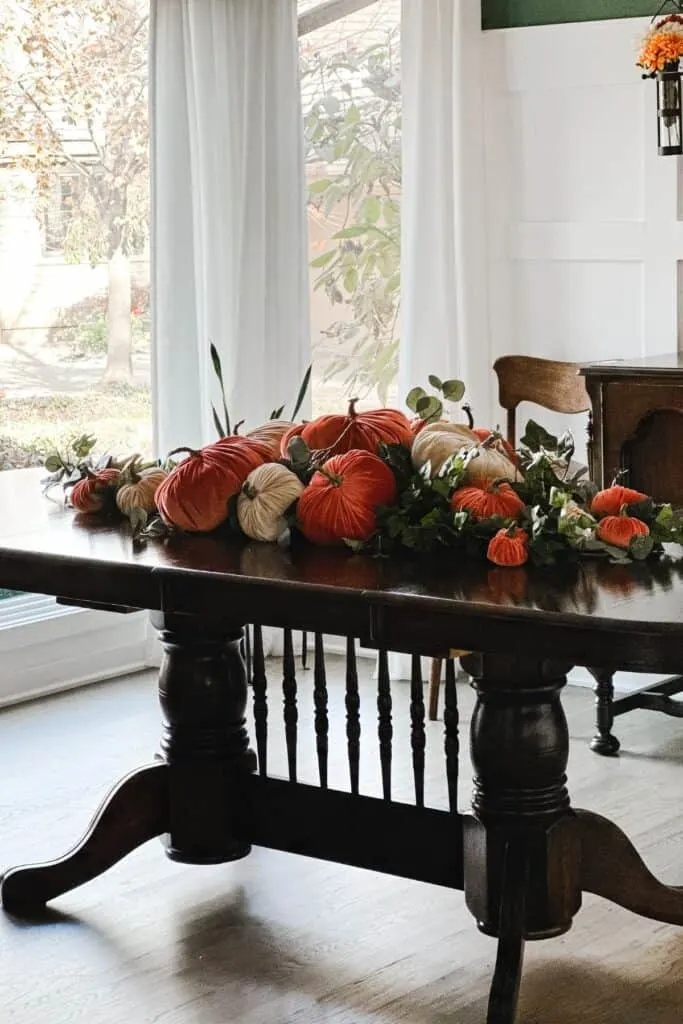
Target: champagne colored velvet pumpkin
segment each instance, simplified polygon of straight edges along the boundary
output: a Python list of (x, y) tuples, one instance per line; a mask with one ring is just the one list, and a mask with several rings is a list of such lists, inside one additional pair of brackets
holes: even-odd
[(476, 456), (471, 459), (466, 468), (464, 479), (468, 484), (483, 488), (490, 486), (495, 481), (503, 479), (515, 481), (518, 477), (517, 469), (504, 452), (501, 441), (496, 441), (489, 446), (478, 448)]
[(187, 451), (188, 455), (159, 486), (155, 496), (156, 504), (162, 519), (167, 525), (191, 532), (207, 532), (215, 529), (225, 521), (228, 515), (228, 501), (238, 493), (250, 472), (270, 458), (267, 445), (232, 435), (200, 450), (179, 449), (175, 452)]
[(648, 496), (636, 490), (618, 485), (614, 485), (597, 493), (591, 502), (591, 512), (598, 517), (607, 516), (618, 516), (623, 506), (635, 504), (646, 500)]
[(456, 511), (468, 510), (476, 519), (486, 519), (495, 516), (500, 516), (504, 518), (516, 518), (524, 511), (524, 503), (507, 482), (493, 483), (485, 488), (470, 486), (456, 490), (451, 497), (451, 507)]
[(627, 550), (633, 537), (649, 535), (649, 527), (642, 520), (624, 515), (607, 515), (598, 523), (597, 534), (598, 538), (609, 545)]
[(429, 462), (431, 466), (431, 476), (437, 476), (446, 461), (454, 454), (464, 448), (477, 446), (479, 442), (475, 433), (468, 427), (463, 424), (456, 424), (448, 422), (437, 422), (426, 425), (418, 434), (412, 443), (411, 456), (414, 467), (419, 470)]
[(350, 402), (347, 415), (324, 415), (308, 423), (295, 425), (282, 437), (281, 455), (287, 458), (289, 441), (296, 436), (301, 436), (311, 451), (325, 453), (326, 457), (354, 450), (360, 450), (376, 453), (379, 444), (403, 444), (410, 448), (412, 438), (410, 423), (405, 415), (398, 410), (385, 408), (363, 412), (355, 412), (355, 399)]
[(248, 432), (246, 437), (252, 440), (267, 444), (269, 448), (272, 460), (276, 461), (280, 458), (282, 437), (296, 425), (288, 421), (276, 420), (271, 420)]
[[(498, 440), (499, 445), (508, 458), (516, 465), (517, 463), (517, 454), (512, 444), (503, 437), (499, 437)], [(487, 428), (478, 428), (474, 427), (473, 431), (477, 436), (480, 443), (484, 443), (492, 436), (493, 432)]]
[(167, 473), (159, 467), (146, 470), (139, 473), (134, 473), (132, 478), (127, 482), (120, 485), (116, 493), (116, 503), (119, 509), (124, 515), (129, 515), (134, 509), (139, 509), (149, 513), (154, 511), (156, 507), (155, 500), (155, 495), (158, 488), (167, 477)]
[(499, 530), (488, 544), (487, 556), (490, 561), (499, 566), (503, 567), (524, 565), (528, 559), (528, 534), (524, 531), (514, 527), (510, 530), (504, 529)]
[(258, 467), (250, 473), (243, 486), (237, 501), (237, 515), (240, 527), (245, 534), (252, 539), (265, 542), (275, 542), (286, 529), (287, 524), (283, 516), (285, 512), (299, 497), (304, 490), (304, 486), (297, 476), (280, 463), (267, 463)]
[(354, 450), (329, 460), (315, 474), (299, 499), (297, 507), (297, 518), (301, 531), (308, 540), (318, 545), (338, 545), (347, 540), (366, 541), (376, 528), (376, 511), (379, 506), (392, 504), (397, 498), (397, 487), (393, 473), (379, 457), (369, 452)]
[(102, 511), (106, 505), (113, 502), (115, 489), (120, 477), (120, 469), (108, 468), (99, 471), (93, 475), (85, 478), (77, 483), (71, 491), (70, 501), (73, 508), (82, 513), (96, 513)]

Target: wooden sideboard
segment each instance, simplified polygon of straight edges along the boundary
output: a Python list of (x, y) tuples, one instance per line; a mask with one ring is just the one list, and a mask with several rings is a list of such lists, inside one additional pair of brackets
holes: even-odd
[(683, 505), (683, 353), (662, 356), (589, 364), (581, 368), (592, 403), (591, 451), (590, 458), (593, 477), (598, 483), (609, 485), (617, 474), (625, 470), (624, 483), (651, 495), (657, 500)]

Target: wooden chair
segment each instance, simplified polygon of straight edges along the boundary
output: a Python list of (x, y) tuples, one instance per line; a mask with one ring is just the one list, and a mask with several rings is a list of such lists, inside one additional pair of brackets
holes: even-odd
[[(566, 415), (591, 412), (591, 402), (583, 378), (578, 373), (578, 364), (525, 356), (510, 355), (499, 358), (492, 367), (498, 378), (500, 406), (507, 412), (506, 438), (513, 446), (517, 444), (516, 411), (521, 402), (529, 402), (551, 411), (562, 413)], [(430, 720), (436, 720), (438, 713), (439, 694), (442, 671), (442, 659), (433, 659), (431, 663), (428, 711)], [(453, 651), (451, 657), (467, 653)], [(589, 437), (591, 434), (591, 427), (589, 422)]]

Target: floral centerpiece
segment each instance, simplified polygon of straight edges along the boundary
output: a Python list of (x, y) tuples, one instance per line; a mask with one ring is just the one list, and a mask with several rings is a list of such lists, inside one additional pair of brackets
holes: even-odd
[(653, 76), (673, 65), (677, 66), (683, 54), (683, 14), (672, 14), (653, 22), (643, 41), (637, 65), (643, 69), (647, 76)]
[[(516, 450), (495, 430), (475, 426), (469, 405), (456, 410), (465, 395), (463, 382), (429, 376), (430, 391), (416, 386), (406, 398), (413, 420), (394, 408), (359, 412), (352, 400), (346, 413), (321, 416), (309, 422), (293, 423), (308, 383), (306, 378), (291, 421), (279, 419), (284, 409), (275, 410), (270, 421), (243, 434), (232, 429), (224, 400), (224, 420), (215, 414), (218, 440), (199, 450), (176, 449), (165, 463), (144, 464), (139, 458), (93, 460), (93, 438), (79, 438), (70, 459), (53, 452), (46, 461), (49, 487), (62, 482), (73, 508), (84, 515), (127, 515), (138, 543), (174, 533), (225, 531), (267, 544), (297, 537), (321, 546), (341, 545), (379, 557), (407, 551), (420, 555), (451, 553), (456, 559), (477, 558), (501, 567), (549, 565), (592, 556), (620, 563), (644, 560), (661, 553), (663, 544), (683, 543), (683, 513), (617, 481), (601, 491), (573, 461), (574, 443), (570, 432), (556, 437), (531, 420)], [(222, 387), (220, 361), (213, 360)]]

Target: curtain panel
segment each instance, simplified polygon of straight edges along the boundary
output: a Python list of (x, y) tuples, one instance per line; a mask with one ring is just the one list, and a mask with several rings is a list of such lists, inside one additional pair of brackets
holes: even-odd
[(303, 141), (298, 70), (296, 0), (152, 0), (152, 31), (150, 76), (152, 161), (152, 297), (154, 317), (153, 370), (156, 446), (160, 455), (181, 444), (196, 446), (216, 438), (210, 403), (221, 405), (209, 354), (212, 341), (220, 354), (231, 421), (246, 420), (246, 427), (257, 425), (284, 402), (290, 411), (310, 358)]
[(463, 379), (479, 425), (485, 426), (493, 412), (488, 315), (482, 71), (481, 3), (477, 0), (402, 0), (403, 149), (402, 254), (402, 324), (399, 393), (403, 397), (413, 385), (427, 386), (427, 374)]

